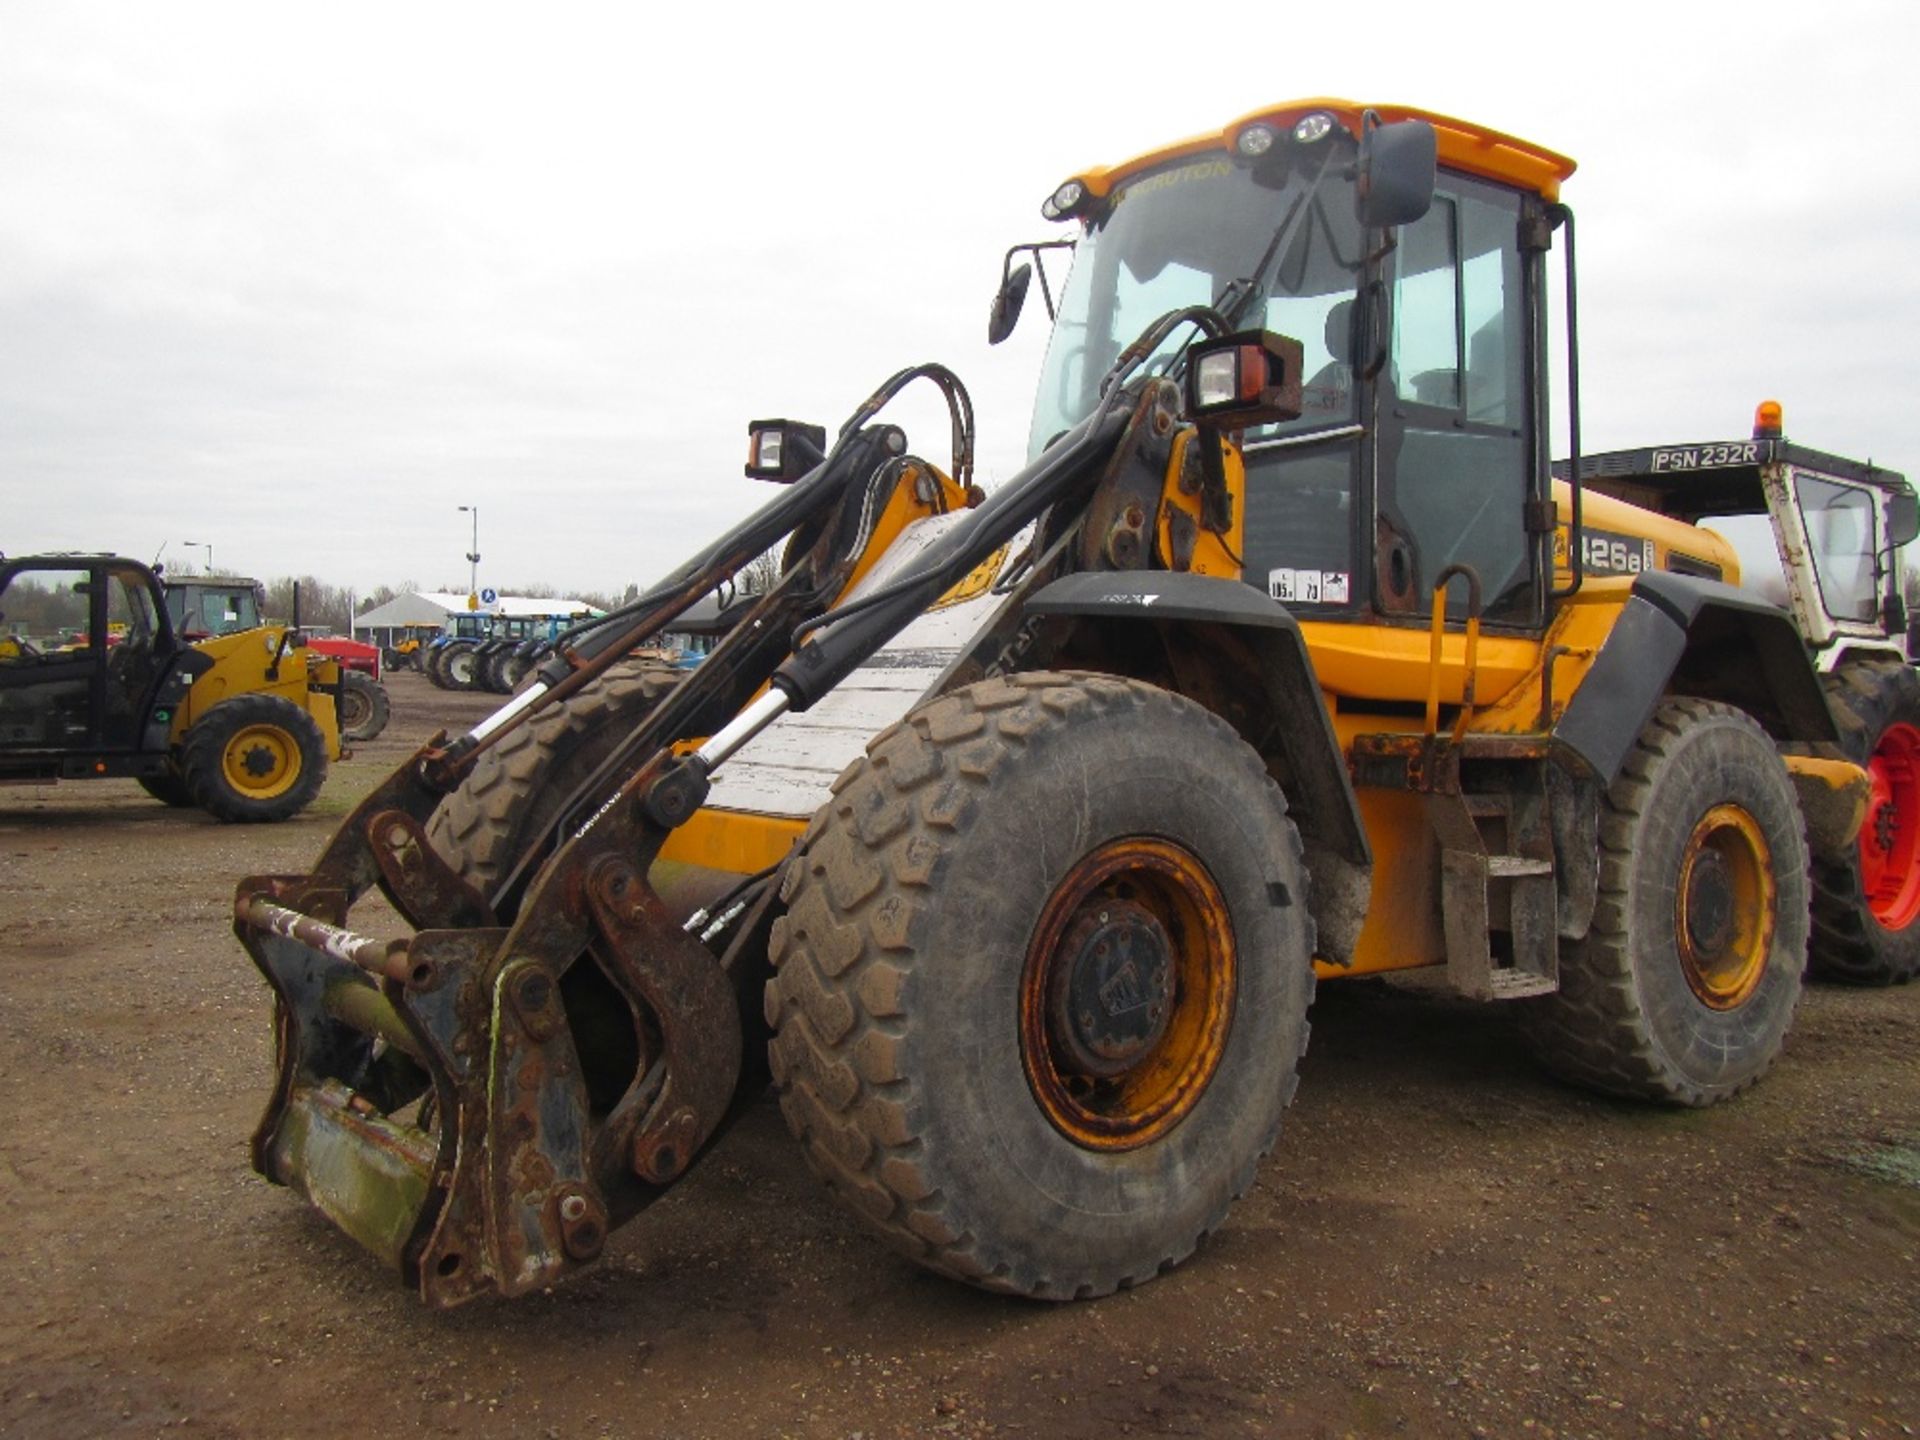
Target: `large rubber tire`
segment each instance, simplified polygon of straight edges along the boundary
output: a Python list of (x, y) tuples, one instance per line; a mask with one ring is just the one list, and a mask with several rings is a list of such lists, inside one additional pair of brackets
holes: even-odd
[(495, 693), (505, 695), (513, 693), (513, 685), (508, 676), (507, 667), (512, 659), (512, 649), (504, 648), (491, 653), (485, 658), (484, 675), (485, 688)]
[[(1299, 838), (1259, 757), (1217, 715), (1144, 683), (1099, 676), (1035, 673), (978, 683), (926, 704), (880, 735), (837, 782), (782, 880), (787, 912), (773, 929), (766, 1008), (779, 1104), (815, 1170), (896, 1248), (930, 1269), (991, 1290), (1064, 1301), (1148, 1281), (1185, 1258), (1224, 1215), (1275, 1141), (1307, 1037), (1313, 943)], [(1096, 1080), (1072, 1059), (1072, 1037), (1104, 1046), (1108, 1075)], [(1162, 948), (1135, 922), (1143, 909), (1165, 919)], [(1149, 853), (1184, 871), (1170, 882), (1147, 863)], [(1149, 1026), (1147, 1039), (1118, 1033), (1133, 1021)]]
[(448, 651), (444, 645), (423, 650), (420, 654), (424, 657), (421, 661), (422, 670), (432, 684), (441, 689), (450, 688), (444, 673), (444, 664)]
[(479, 658), (473, 644), (447, 646), (441, 662), (441, 675), (447, 689), (469, 691), (479, 689)]
[(1690, 699), (1669, 699), (1650, 718), (1604, 799), (1600, 831), (1599, 901), (1587, 939), (1561, 948), (1559, 992), (1521, 1003), (1526, 1031), (1541, 1062), (1564, 1078), (1611, 1095), (1702, 1107), (1728, 1098), (1755, 1082), (1777, 1059), (1799, 1000), (1809, 926), (1805, 831), (1792, 784), (1773, 744), (1752, 718), (1730, 706)]
[(1920, 974), (1920, 676), (1907, 664), (1879, 660), (1845, 665), (1826, 677), (1827, 696), (1848, 758), (1868, 769), (1875, 787), (1858, 841), (1838, 853), (1814, 851), (1811, 972), (1817, 978), (1864, 985), (1907, 983)]
[(342, 670), (341, 687), (338, 698), (338, 722), (342, 738), (355, 741), (370, 741), (382, 733), (390, 718), (390, 698), (382, 684), (359, 672)]
[(137, 777), (138, 784), (151, 796), (169, 807), (180, 808), (192, 808), (196, 803), (184, 777), (174, 765), (170, 764), (166, 774), (155, 776)]
[(309, 805), (323, 785), (328, 765), (324, 738), (318, 725), (304, 709), (279, 696), (251, 694), (220, 702), (188, 730), (182, 749), (181, 768), (195, 803), (219, 820), (231, 822), (274, 822), (288, 819)]
[(483, 755), (465, 782), (442, 802), (428, 822), (429, 842), (460, 874), (482, 892), (490, 895), (529, 841), (550, 825), (564, 801), (679, 677), (671, 669), (649, 661), (626, 661), (610, 669), (596, 684), (535, 716)]

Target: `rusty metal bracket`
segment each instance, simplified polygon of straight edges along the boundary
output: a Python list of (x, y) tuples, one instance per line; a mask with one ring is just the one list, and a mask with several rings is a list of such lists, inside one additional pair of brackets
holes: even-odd
[(370, 814), (363, 828), (388, 897), (413, 927), (488, 927), (498, 923), (486, 899), (460, 877), (427, 841), (423, 823), (402, 809), (387, 809)]
[(675, 925), (661, 900), (631, 863), (613, 853), (598, 858), (588, 878), (587, 899), (605, 946), (610, 975), (631, 1000), (646, 1004), (660, 1021), (664, 1076), (656, 1093), (637, 1086), (609, 1118), (596, 1145), (596, 1170), (615, 1168), (623, 1159), (644, 1182), (662, 1187), (677, 1179), (717, 1128), (730, 1103), (741, 1065), (741, 1034), (732, 987), (711, 953)]

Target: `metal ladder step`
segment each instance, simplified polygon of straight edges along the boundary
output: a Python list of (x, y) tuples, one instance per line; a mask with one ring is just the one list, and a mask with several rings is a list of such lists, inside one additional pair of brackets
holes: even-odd
[(1491, 972), (1491, 1000), (1509, 1000), (1553, 993), (1559, 989), (1557, 978), (1526, 971), (1504, 969)]
[(1552, 861), (1515, 855), (1490, 854), (1486, 856), (1488, 877), (1497, 879), (1536, 876), (1550, 876), (1555, 872)]

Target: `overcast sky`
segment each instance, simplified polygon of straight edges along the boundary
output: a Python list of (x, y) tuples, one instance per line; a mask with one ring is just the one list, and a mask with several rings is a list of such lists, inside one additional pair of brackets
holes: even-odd
[[(1920, 473), (1920, 105), (1909, 73), (1920, 42), (1920, 4), (1278, 4), (486, 6), (0, 3), (0, 550), (101, 549), (180, 559), (263, 577), (304, 573), (362, 590), (403, 580), (464, 589), (470, 505), (479, 505), (481, 583), (609, 590), (655, 577), (766, 495), (740, 473), (749, 418), (784, 414), (834, 426), (888, 373), (919, 360), (949, 363), (974, 391), (987, 485), (1019, 469), (1045, 328), (1037, 303), (1008, 345), (987, 347), (984, 319), (1006, 245), (1050, 234), (1037, 206), (1059, 181), (1288, 98), (1327, 94), (1456, 113), (1571, 154), (1581, 165), (1563, 195), (1578, 211), (1586, 447), (1744, 436), (1759, 398), (1779, 397), (1795, 439)], [(945, 463), (945, 425), (926, 404), (902, 411), (921, 453)]]

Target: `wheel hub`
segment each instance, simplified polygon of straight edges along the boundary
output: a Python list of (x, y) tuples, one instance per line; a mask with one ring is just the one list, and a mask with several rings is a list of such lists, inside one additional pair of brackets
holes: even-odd
[(1697, 950), (1704, 952), (1722, 951), (1731, 937), (1734, 901), (1726, 859), (1718, 850), (1709, 849), (1702, 852), (1689, 869), (1685, 913), (1689, 937)]
[(1060, 880), (1038, 918), (1021, 977), (1020, 1020), (1023, 1063), (1035, 1097), (1050, 1123), (1075, 1143), (1094, 1150), (1128, 1150), (1165, 1136), (1193, 1110), (1221, 1062), (1233, 1014), (1237, 961), (1231, 920), (1220, 889), (1195, 855), (1179, 846), (1153, 837), (1131, 836), (1107, 842), (1084, 857)]
[(1716, 1010), (1735, 1010), (1759, 989), (1772, 953), (1776, 899), (1771, 848), (1753, 815), (1737, 804), (1723, 804), (1711, 808), (1696, 824), (1683, 852), (1676, 888), (1674, 934), (1681, 967), (1688, 986), (1702, 1003)]
[(1112, 1077), (1125, 1072), (1156, 1045), (1164, 1033), (1172, 999), (1171, 945), (1164, 926), (1152, 913), (1136, 903), (1116, 899), (1091, 905), (1072, 923), (1061, 944), (1066, 963), (1057, 967), (1052, 1001), (1054, 1032), (1064, 1043), (1073, 1064), (1089, 1076)]
[(1868, 817), (1858, 839), (1863, 897), (1874, 920), (1887, 930), (1903, 930), (1920, 918), (1920, 729), (1896, 723), (1882, 735), (1867, 765), (1872, 785)]

